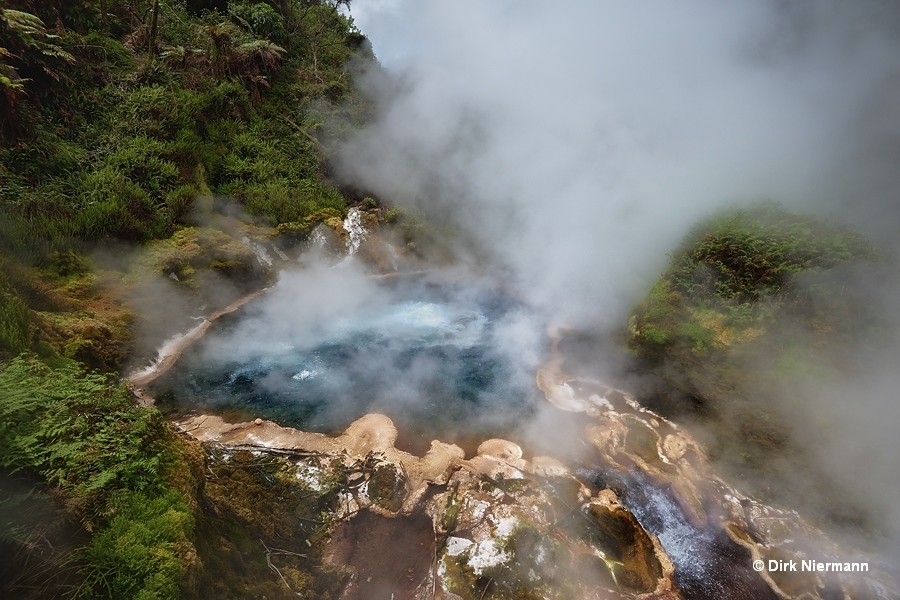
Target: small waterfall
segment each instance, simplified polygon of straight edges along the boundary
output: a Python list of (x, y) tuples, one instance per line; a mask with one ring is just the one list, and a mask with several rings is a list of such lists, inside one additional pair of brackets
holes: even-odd
[(775, 597), (759, 577), (748, 569), (749, 557), (746, 551), (734, 543), (722, 533), (710, 527), (698, 528), (689, 523), (682, 510), (668, 489), (658, 486), (647, 476), (637, 471), (627, 473), (608, 474), (615, 487), (622, 489), (621, 499), (624, 506), (633, 513), (644, 528), (658, 536), (661, 544), (676, 566), (675, 579), (687, 597), (701, 599), (738, 598), (742, 599), (771, 598)]
[(385, 245), (389, 252), (391, 259), (390, 265), (393, 271), (398, 271), (398, 264), (399, 256), (395, 248), (392, 244), (385, 244)]
[(152, 360), (150, 364), (131, 373), (128, 377), (129, 380), (139, 382), (148, 377), (153, 376), (166, 366), (167, 361), (171, 361), (173, 356), (177, 358), (178, 354), (188, 345), (197, 339), (204, 333), (211, 323), (205, 318), (191, 317), (201, 322), (186, 332), (181, 333), (174, 336), (165, 341), (162, 346), (158, 349), (156, 357)]
[(327, 240), (325, 234), (321, 226), (315, 228), (312, 232), (310, 239), (311, 245), (315, 248), (320, 251), (326, 248)]
[(361, 214), (358, 208), (353, 208), (349, 209), (347, 217), (343, 221), (343, 229), (348, 232), (349, 236), (347, 243), (348, 253), (348, 257), (352, 257), (356, 253), (368, 232), (363, 226), (361, 220)]
[(274, 262), (272, 258), (264, 246), (252, 240), (249, 237), (245, 236), (241, 238), (242, 243), (251, 248), (253, 251), (260, 265), (264, 267), (271, 267)]

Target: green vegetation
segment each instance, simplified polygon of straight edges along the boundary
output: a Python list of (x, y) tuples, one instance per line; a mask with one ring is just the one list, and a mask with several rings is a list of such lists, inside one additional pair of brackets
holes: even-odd
[[(695, 355), (701, 355), (758, 337), (775, 324), (782, 326), (788, 315), (813, 331), (827, 328), (820, 320), (830, 316), (821, 308), (822, 294), (828, 294), (826, 273), (841, 265), (875, 258), (874, 251), (859, 234), (806, 217), (791, 214), (776, 204), (764, 204), (753, 209), (727, 212), (696, 228), (673, 254), (669, 269), (654, 286), (632, 320), (632, 347), (641, 354), (656, 357), (687, 351)], [(830, 326), (847, 327), (832, 316)], [(839, 298), (829, 298), (836, 304)]]
[[(42, 525), (27, 520), (4, 522), (0, 528), (0, 549), (14, 558), (1, 574), (0, 595), (141, 598), (294, 596), (268, 565), (262, 538), (275, 547), (280, 535), (263, 523), (267, 509), (279, 520), (286, 505), (298, 515), (297, 541), (315, 540), (321, 506), (295, 484), (272, 487), (269, 467), (259, 467), (262, 480), (240, 477), (234, 469), (215, 475), (238, 490), (232, 499), (213, 483), (204, 491), (207, 454), (173, 433), (156, 408), (140, 408), (114, 377), (130, 353), (134, 317), (122, 299), (140, 277), (174, 275), (183, 289), (196, 290), (224, 276), (242, 293), (264, 280), (253, 254), (239, 239), (255, 227), (282, 226), (275, 231), (303, 233), (322, 220), (340, 224), (348, 200), (331, 182), (324, 148), (363, 123), (371, 107), (354, 84), (351, 58), (373, 63), (368, 44), (342, 9), (346, 0), (195, 0), (111, 2), (107, 0), (0, 0), (0, 506), (23, 515), (37, 505), (84, 546), (51, 542)], [(329, 598), (340, 588), (340, 573), (312, 581), (320, 556), (311, 551), (308, 558), (270, 555), (295, 590), (310, 598)], [(124, 257), (140, 246), (142, 257), (132, 273), (102, 271), (87, 251), (101, 243)], [(250, 217), (226, 231), (216, 221), (214, 197), (233, 198)], [(236, 512), (240, 503), (261, 511), (259, 520)], [(228, 540), (226, 558), (218, 558), (222, 538)], [(270, 505), (260, 498), (277, 491)]]
[[(156, 46), (149, 48), (148, 18), (153, 2), (121, 4), (86, 0), (43, 3), (38, 15), (28, 13), (31, 3), (6, 1), (0, 20), (0, 90), (3, 143), (0, 147), (0, 206), (4, 214), (0, 229), (3, 252), (25, 254), (35, 260), (76, 241), (112, 237), (139, 242), (167, 236), (187, 220), (194, 197), (211, 194), (237, 198), (248, 212), (266, 217), (273, 225), (298, 221), (320, 209), (344, 210), (345, 198), (327, 182), (321, 146), (366, 117), (368, 105), (355, 89), (346, 63), (352, 55), (372, 60), (363, 37), (334, 2), (312, 1), (219, 3), (222, 10), (197, 12), (190, 2), (160, 3)], [(64, 30), (52, 35), (44, 23), (55, 23)], [(344, 123), (325, 131), (324, 123)]]
[[(297, 477), (297, 460), (290, 457), (245, 452), (227, 453), (224, 449), (213, 446), (207, 449), (216, 458), (212, 462), (211, 475), (205, 487), (204, 498), (215, 509), (205, 510), (198, 524), (197, 549), (204, 566), (194, 595), (200, 598), (307, 598), (314, 600), (337, 598), (346, 582), (346, 575), (340, 568), (322, 565), (322, 554), (332, 516), (340, 503), (338, 492), (346, 483), (344, 477), (346, 470), (338, 461), (327, 468), (327, 476), (319, 479), (319, 485), (312, 487)], [(300, 459), (308, 467), (320, 467), (318, 457)], [(273, 573), (273, 566), (278, 569), (283, 579)]]
[(8, 292), (0, 295), (0, 352), (7, 352), (13, 354), (19, 354), (30, 347), (29, 333), (30, 313), (26, 305), (16, 296)]
[[(790, 390), (806, 381), (834, 378), (850, 363), (846, 360), (852, 344), (877, 328), (878, 319), (849, 283), (848, 275), (875, 264), (877, 257), (873, 248), (857, 233), (810, 217), (790, 213), (778, 204), (766, 203), (748, 209), (725, 211), (694, 229), (671, 256), (670, 265), (629, 319), (630, 348), (641, 360), (641, 369), (648, 369), (660, 377), (667, 388), (647, 400), (663, 413), (700, 418), (713, 433), (706, 448), (712, 457), (737, 473), (762, 496), (801, 505), (821, 498), (796, 485), (785, 485), (794, 469), (811, 469), (802, 459), (805, 450), (790, 435)], [(837, 519), (854, 518), (837, 512), (849, 510), (830, 500), (824, 509)], [(814, 472), (805, 480), (824, 485)]]
[(177, 597), (188, 572), (197, 566), (190, 560), (193, 517), (186, 500), (170, 481), (175, 470), (183, 467), (172, 433), (157, 410), (136, 407), (124, 388), (111, 386), (104, 375), (85, 375), (78, 366), (68, 365), (53, 369), (33, 359), (17, 358), (0, 369), (0, 467), (9, 472), (25, 471), (34, 473), (65, 494), (67, 507), (88, 531), (99, 531), (80, 554), (82, 566), (78, 595), (91, 596), (162, 598)]
[[(294, 462), (285, 457), (237, 453), (231, 456), (212, 446), (207, 454), (175, 435), (157, 409), (136, 407), (124, 387), (110, 385), (105, 375), (85, 374), (73, 363), (53, 369), (34, 359), (16, 358), (0, 370), (0, 468), (7, 472), (37, 474), (65, 496), (65, 513), (76, 518), (84, 530), (93, 533), (85, 546), (59, 561), (70, 566), (68, 579), (56, 584), (69, 588), (76, 597), (149, 598), (291, 597), (332, 598), (343, 588), (344, 572), (320, 566), (325, 533), (339, 501), (337, 493), (345, 470), (338, 463), (327, 469), (330, 479), (314, 490), (297, 478)], [(30, 538), (17, 522), (0, 526), (0, 546), (17, 547)], [(30, 561), (41, 565), (39, 553), (20, 552), (21, 569), (28, 570)], [(286, 580), (274, 577), (269, 562), (278, 566)], [(2, 507), (17, 500), (15, 495), (0, 499)], [(207, 462), (212, 479), (202, 484)], [(303, 552), (272, 551), (286, 547), (307, 550)], [(48, 593), (37, 581), (35, 596)]]

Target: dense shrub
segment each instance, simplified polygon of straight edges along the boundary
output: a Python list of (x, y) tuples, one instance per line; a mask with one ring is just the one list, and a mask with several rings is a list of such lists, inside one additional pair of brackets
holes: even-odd
[(829, 269), (841, 263), (873, 256), (873, 251), (861, 236), (850, 231), (812, 219), (789, 213), (776, 204), (766, 204), (751, 210), (730, 211), (695, 230), (676, 252), (669, 276), (674, 288), (700, 303), (712, 301), (746, 303), (791, 292), (792, 276), (802, 271)]
[(685, 347), (700, 355), (716, 345), (723, 347), (757, 333), (750, 330), (772, 326), (789, 312), (793, 323), (813, 320), (811, 294), (817, 295), (815, 304), (820, 305), (834, 292), (826, 285), (810, 285), (815, 281), (822, 281), (838, 265), (875, 259), (875, 251), (858, 233), (805, 216), (792, 214), (773, 202), (749, 209), (726, 211), (694, 229), (671, 256), (670, 265), (631, 318), (632, 347), (642, 355), (659, 358), (670, 348), (675, 354)]
[(11, 355), (16, 355), (30, 348), (29, 329), (29, 312), (26, 305), (16, 296), (0, 290), (0, 357), (4, 354)]
[[(9, 232), (10, 245), (31, 256), (63, 249), (79, 238), (95, 239), (109, 237), (139, 241), (168, 236), (188, 213), (193, 196), (215, 194), (243, 200), (248, 211), (266, 216), (274, 224), (297, 221), (320, 208), (344, 209), (344, 202), (322, 171), (323, 122), (360, 124), (365, 108), (344, 65), (362, 46), (362, 37), (332, 3), (258, 2), (247, 0), (211, 5), (220, 10), (191, 15), (183, 3), (161, 3), (157, 59), (147, 52), (147, 30), (134, 17), (148, 13), (153, 2), (132, 3), (130, 12), (111, 5), (7, 2), (35, 27), (13, 40), (24, 56), (3, 58), (3, 68), (10, 83), (4, 90), (16, 109), (6, 113), (8, 135), (0, 146), (0, 202), (9, 215), (0, 226)], [(58, 39), (48, 35), (28, 9), (67, 28)], [(29, 60), (60, 77), (30, 77), (18, 69)], [(346, 124), (331, 129), (347, 133)]]
[(158, 410), (135, 407), (122, 388), (109, 385), (106, 375), (86, 375), (74, 364), (53, 369), (33, 359), (18, 358), (0, 368), (0, 468), (13, 471), (23, 470), (40, 474), (47, 482), (68, 493), (69, 505), (95, 535), (83, 552), (86, 580), (80, 596), (105, 595), (111, 597), (176, 598), (182, 581), (192, 566), (193, 548), (190, 539), (194, 520), (184, 498), (169, 486), (166, 477), (177, 466), (172, 434)]

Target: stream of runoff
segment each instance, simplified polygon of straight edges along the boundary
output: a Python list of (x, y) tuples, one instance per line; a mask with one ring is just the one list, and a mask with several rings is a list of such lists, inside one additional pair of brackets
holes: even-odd
[(368, 283), (361, 288), (344, 286), (339, 278), (336, 284), (304, 295), (305, 280), (282, 281), (274, 292), (213, 324), (206, 336), (187, 349), (176, 365), (151, 386), (156, 399), (181, 411), (213, 412), (237, 419), (260, 417), (306, 431), (337, 433), (366, 413), (379, 412), (393, 419), (400, 432), (398, 443), (410, 450), (426, 450), (432, 439), (460, 443), (509, 433), (529, 417), (543, 400), (533, 378), (541, 357), (534, 353), (543, 341), (541, 328), (522, 305), (493, 289), (416, 281)]

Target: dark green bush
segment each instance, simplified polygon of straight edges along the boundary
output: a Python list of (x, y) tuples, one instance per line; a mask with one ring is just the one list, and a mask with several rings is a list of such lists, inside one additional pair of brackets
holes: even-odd
[(828, 269), (849, 261), (873, 258), (874, 251), (861, 236), (848, 230), (806, 217), (789, 213), (777, 204), (767, 203), (750, 210), (729, 211), (694, 230), (676, 252), (668, 275), (674, 289), (699, 302), (754, 302), (765, 296), (789, 293), (793, 274), (810, 269)]
[(161, 236), (166, 230), (166, 219), (161, 209), (160, 200), (154, 201), (147, 192), (121, 172), (109, 165), (88, 175), (85, 179), (85, 195), (84, 202), (75, 222), (75, 233), (81, 238), (90, 240), (110, 236), (114, 236), (128, 240), (141, 241)]
[(242, 26), (255, 35), (279, 43), (285, 40), (284, 18), (271, 6), (263, 2), (255, 2), (240, 1), (228, 3), (228, 13), (237, 24)]

